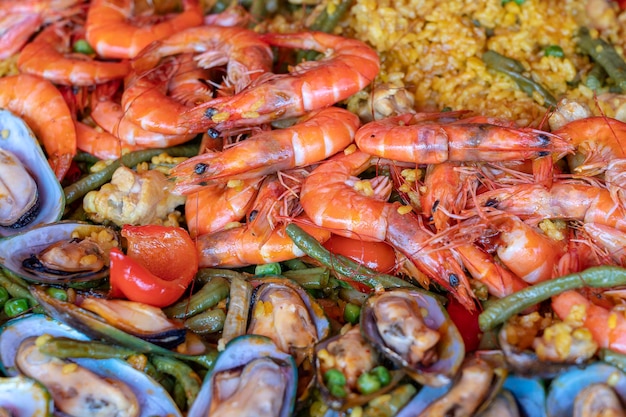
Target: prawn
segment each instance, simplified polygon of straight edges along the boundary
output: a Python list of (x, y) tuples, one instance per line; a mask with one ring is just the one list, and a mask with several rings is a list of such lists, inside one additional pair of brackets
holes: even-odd
[(582, 227), (586, 234), (597, 244), (606, 250), (612, 261), (621, 266), (626, 268), (626, 232), (618, 230), (618, 229), (600, 224), (592, 223), (585, 223)]
[(336, 107), (330, 107), (307, 114), (291, 127), (260, 132), (220, 152), (209, 152), (193, 157), (174, 167), (169, 176), (175, 181), (175, 192), (187, 194), (196, 190), (204, 185), (210, 180), (235, 176), (239, 177), (264, 175), (283, 170), (310, 165), (323, 160), (343, 149), (351, 143), (360, 122), (357, 116), (346, 110)]
[(25, 46), (19, 55), (17, 63), (20, 72), (29, 74), (38, 75), (51, 81), (56, 84), (82, 86), (87, 86), (98, 84), (125, 77), (130, 72), (130, 65), (128, 61), (116, 62), (100, 61), (92, 59), (84, 54), (72, 53), (70, 42), (72, 26), (67, 22), (59, 22), (48, 26), (37, 35), (34, 40)]
[(477, 204), (484, 207), (491, 207), (524, 218), (541, 218), (578, 220), (587, 223), (597, 223), (616, 228), (622, 231), (626, 231), (626, 209), (612, 199), (609, 191), (604, 188), (577, 181), (561, 181), (553, 184), (549, 189), (541, 185), (533, 184), (524, 184), (496, 189), (479, 194), (476, 198)]
[(85, 28), (86, 32), (86, 39), (100, 57), (104, 58), (123, 59), (133, 58), (143, 49), (154, 41), (160, 40), (187, 28), (201, 25), (203, 21), (203, 12), (199, 0), (183, 0), (183, 12), (172, 15), (154, 17), (152, 22), (145, 23), (145, 19), (134, 18), (137, 22), (133, 22), (133, 14), (134, 0), (92, 0), (88, 10)]
[[(464, 306), (472, 312), (475, 308), (474, 297), (468, 280), (462, 268), (451, 251), (433, 243), (429, 232), (425, 230), (418, 216), (411, 212), (405, 213), (399, 203), (390, 203), (380, 198), (372, 198), (371, 190), (361, 181), (354, 182), (350, 179), (376, 163), (377, 159), (368, 154), (358, 151), (350, 153), (349, 150), (321, 163), (307, 176), (301, 188), (300, 202), (305, 213), (316, 225), (323, 227), (343, 236), (359, 238), (368, 241), (386, 241), (403, 254), (431, 279), (441, 285), (455, 295)], [(363, 190), (358, 192), (355, 186)]]
[(0, 77), (0, 106), (9, 110), (24, 120), (32, 130), (42, 145), (48, 156), (48, 161), (58, 179), (62, 180), (67, 172), (76, 153), (76, 134), (72, 112), (60, 91), (49, 81), (43, 78), (28, 74)]
[(205, 69), (226, 65), (227, 85), (233, 85), (236, 93), (252, 81), (270, 70), (273, 58), (270, 46), (261, 41), (258, 34), (243, 28), (228, 28), (216, 26), (203, 26), (185, 30), (159, 42), (155, 42), (132, 61), (133, 70), (122, 98), (122, 102), (127, 118), (140, 125), (145, 129), (168, 134), (179, 134), (188, 133), (189, 129), (179, 119), (190, 107), (167, 96), (166, 81), (172, 77), (171, 65), (162, 62), (163, 59), (179, 54), (195, 53), (194, 59), (200, 67)]
[(282, 34), (270, 33), (261, 35), (261, 39), (273, 46), (317, 51), (326, 54), (320, 60), (302, 62), (291, 68), (288, 74), (269, 74), (233, 96), (220, 97), (189, 109), (184, 115), (184, 125), (194, 132), (203, 132), (210, 128), (220, 130), (243, 126), (252, 126), (267, 123), (275, 120), (301, 116), (308, 112), (333, 105), (360, 91), (372, 82), (379, 72), (380, 62), (377, 53), (363, 42), (321, 32), (305, 32), (301, 33)]
[(105, 131), (98, 130), (82, 122), (75, 121), (76, 136), (77, 142), (77, 148), (101, 159), (116, 159), (121, 157), (123, 153), (138, 150), (146, 148), (136, 145), (130, 145), (122, 141), (118, 138)]
[(189, 232), (192, 237), (213, 233), (222, 230), (232, 223), (243, 219), (253, 203), (264, 177), (244, 180), (215, 182), (200, 190), (187, 196), (185, 207), (185, 216)]
[[(560, 155), (573, 151), (573, 147), (557, 135), (535, 129), (513, 127), (494, 119), (474, 118), (445, 122), (425, 120), (423, 115), (409, 113), (366, 123), (356, 132), (355, 141), (360, 150), (384, 158), (421, 164), (430, 164), (448, 161), (476, 161), (487, 162), (530, 159), (553, 153)], [(435, 113), (432, 117), (440, 115), (445, 117), (445, 113)]]
[[(200, 267), (234, 268), (252, 265), (280, 262), (301, 257), (305, 255), (286, 232), (287, 223), (282, 223), (272, 230), (268, 237), (254, 235), (247, 226), (228, 229), (209, 234), (198, 236), (196, 240), (196, 246), (198, 250)], [(328, 230), (308, 224), (302, 223), (301, 228), (321, 243), (323, 243), (329, 239), (331, 234)]]
[(183, 54), (178, 57), (178, 68), (171, 78), (167, 87), (170, 97), (174, 100), (181, 103), (186, 106), (192, 106), (209, 100), (214, 97), (214, 89), (208, 80), (211, 78), (211, 70), (197, 67), (192, 54)]

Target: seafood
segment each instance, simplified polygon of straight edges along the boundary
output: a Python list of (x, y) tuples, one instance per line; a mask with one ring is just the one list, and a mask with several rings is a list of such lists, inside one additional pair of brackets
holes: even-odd
[(40, 77), (27, 74), (22, 74), (0, 78), (0, 107), (7, 109), (23, 119), (34, 133), (46, 151), (49, 163), (58, 179), (63, 179), (76, 152), (76, 135), (72, 115), (61, 93), (51, 82)]
[(85, 35), (88, 42), (95, 50), (100, 57), (107, 58), (128, 59), (134, 57), (145, 47), (151, 43), (190, 27), (201, 25), (203, 21), (203, 13), (198, 0), (183, 0), (183, 12), (170, 16), (155, 16), (153, 22), (146, 22), (145, 18), (133, 17), (134, 0), (92, 0), (89, 7), (85, 27)]
[(360, 322), (363, 336), (367, 340), (386, 357), (400, 366), (412, 377), (424, 385), (441, 386), (449, 383), (459, 369), (465, 354), (464, 344), (456, 326), (451, 321), (437, 300), (424, 291), (414, 290), (393, 290), (371, 295), (362, 306)]
[(12, 236), (0, 241), (0, 263), (5, 268), (30, 282), (74, 286), (94, 286), (101, 283), (108, 275), (108, 253), (111, 248), (119, 245), (119, 238), (114, 230), (101, 226), (67, 221), (63, 221), (34, 228), (26, 232)]
[(283, 170), (306, 166), (321, 161), (343, 149), (350, 144), (360, 123), (356, 115), (337, 107), (330, 107), (325, 109), (314, 111), (301, 118), (291, 127), (260, 132), (220, 152), (207, 152), (179, 164), (169, 173), (176, 183), (175, 191), (181, 193), (188, 193), (197, 189), (211, 179), (234, 176), (241, 177), (259, 176)]
[(136, 145), (131, 145), (120, 139), (105, 131), (101, 131), (82, 122), (75, 121), (76, 136), (77, 142), (77, 148), (101, 159), (116, 159), (121, 157), (124, 153), (137, 150), (144, 149), (144, 147)]
[(63, 191), (59, 182), (47, 161), (43, 152), (36, 138), (24, 121), (7, 110), (0, 109), (0, 129), (2, 133), (2, 140), (0, 144), (0, 172), (2, 179), (2, 202), (0, 214), (0, 236), (4, 237), (28, 230), (38, 225), (55, 222), (61, 218), (65, 205), (65, 201)]
[(378, 73), (380, 63), (376, 52), (363, 42), (319, 32), (303, 32), (290, 34), (265, 34), (260, 38), (273, 46), (312, 50), (326, 54), (323, 58), (317, 61), (305, 61), (292, 68), (290, 74), (278, 74), (267, 76), (233, 96), (217, 98), (190, 109), (184, 115), (183, 125), (195, 132), (203, 132), (210, 128), (220, 130), (243, 126), (254, 126), (280, 119), (301, 116), (311, 111), (330, 106), (351, 96), (371, 83)]
[(51, 416), (53, 411), (53, 403), (49, 392), (41, 383), (33, 379), (23, 376), (16, 376), (12, 377), (4, 377), (0, 378), (0, 416), (3, 410), (8, 410), (8, 417), (18, 416), (45, 417)]
[(584, 232), (589, 235), (591, 239), (605, 249), (610, 257), (617, 265), (626, 266), (626, 232), (621, 231), (611, 227), (600, 224), (592, 223), (586, 223), (582, 225)]
[(244, 335), (234, 339), (227, 344), (225, 349), (220, 355), (210, 373), (206, 378), (196, 400), (188, 413), (188, 417), (257, 415), (262, 416), (289, 417), (294, 409), (298, 376), (295, 363), (290, 355), (279, 350), (271, 340), (265, 337), (256, 335)]
[[(300, 202), (305, 213), (318, 226), (331, 229), (335, 233), (348, 237), (377, 241), (387, 241), (414, 263), (421, 271), (453, 293), (469, 311), (475, 309), (473, 295), (461, 265), (457, 262), (447, 249), (438, 247), (429, 242), (431, 236), (422, 226), (419, 218), (411, 213), (400, 214), (400, 203), (390, 203), (378, 200), (356, 190), (349, 181), (351, 177), (360, 173), (377, 161), (367, 153), (357, 151), (352, 153), (343, 153), (326, 161), (312, 171), (303, 183), (300, 196)], [(363, 188), (363, 183), (355, 182)]]
[(70, 43), (71, 31), (75, 29), (67, 22), (62, 21), (48, 26), (39, 33), (34, 40), (27, 44), (20, 53), (18, 60), (18, 67), (20, 72), (40, 76), (57, 84), (80, 86), (89, 86), (106, 82), (117, 79), (121, 79), (129, 73), (130, 65), (127, 61), (115, 62), (94, 60), (83, 54), (72, 53)]
[(556, 135), (534, 129), (515, 128), (496, 121), (477, 119), (462, 119), (450, 122), (439, 122), (437, 118), (446, 117), (446, 113), (422, 114), (414, 114), (410, 113), (370, 122), (360, 128), (355, 137), (355, 142), (360, 150), (380, 157), (423, 164), (431, 164), (449, 161), (497, 161), (530, 159), (552, 153), (558, 155), (565, 154), (572, 151), (572, 146)]

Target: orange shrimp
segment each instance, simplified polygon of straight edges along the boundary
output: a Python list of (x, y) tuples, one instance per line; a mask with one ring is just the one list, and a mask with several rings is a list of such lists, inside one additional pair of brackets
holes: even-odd
[(185, 205), (185, 216), (189, 232), (192, 237), (216, 232), (222, 230), (231, 223), (242, 220), (252, 205), (260, 187), (263, 177), (231, 182), (227, 181), (215, 182), (199, 191), (188, 195)]
[(169, 174), (176, 181), (175, 192), (186, 194), (194, 191), (213, 179), (234, 176), (241, 177), (263, 175), (282, 170), (306, 166), (321, 161), (343, 149), (351, 143), (360, 122), (356, 115), (338, 107), (330, 107), (304, 115), (296, 124), (288, 128), (263, 131), (220, 152), (208, 152), (189, 159), (178, 165)]
[(70, 22), (59, 22), (48, 26), (36, 36), (34, 40), (25, 46), (19, 56), (17, 63), (20, 72), (41, 76), (57, 84), (81, 86), (88, 86), (126, 77), (130, 70), (130, 64), (126, 61), (119, 62), (99, 61), (91, 58), (84, 54), (72, 53), (70, 39), (72, 28)]
[(186, 106), (191, 106), (199, 104), (214, 98), (214, 89), (210, 82), (211, 74), (211, 70), (197, 67), (192, 54), (183, 54), (178, 57), (178, 68), (171, 78), (167, 87), (169, 96), (174, 100), (181, 103)]
[(445, 123), (438, 121), (424, 120), (421, 115), (406, 114), (365, 123), (355, 134), (355, 142), (362, 151), (378, 156), (395, 160), (425, 164), (438, 163), (448, 161), (497, 161), (530, 159), (551, 153), (564, 154), (573, 151), (572, 146), (556, 135), (536, 129), (512, 127), (494, 120), (478, 118), (463, 119)]
[(622, 206), (626, 206), (626, 158), (612, 159), (606, 167), (604, 174), (607, 188), (615, 202), (619, 202)]
[(133, 58), (144, 48), (154, 41), (162, 39), (187, 28), (203, 24), (203, 12), (199, 0), (183, 0), (183, 11), (174, 15), (162, 16), (154, 16), (151, 22), (146, 22), (146, 19), (133, 18), (134, 0), (92, 0), (89, 8), (85, 28), (87, 41), (102, 58), (124, 59)]
[[(215, 233), (202, 235), (197, 238), (196, 245), (199, 255), (199, 267), (208, 267), (232, 268), (276, 262), (280, 262), (301, 257), (305, 255), (287, 234), (285, 230), (287, 223), (282, 223), (273, 230), (269, 237), (256, 236), (245, 226), (220, 231)], [(325, 229), (302, 223), (300, 225), (304, 231), (311, 235), (317, 240), (322, 243), (330, 238), (331, 233)]]
[(116, 159), (121, 157), (123, 153), (138, 150), (146, 148), (136, 145), (130, 145), (122, 141), (118, 138), (105, 131), (100, 131), (82, 122), (75, 121), (77, 148), (101, 159)]
[(612, 200), (609, 190), (582, 182), (570, 181), (555, 182), (549, 189), (541, 185), (533, 184), (524, 184), (487, 191), (478, 195), (476, 199), (480, 206), (494, 207), (498, 209), (523, 218), (546, 218), (579, 220), (586, 223), (597, 223), (616, 228), (622, 231), (626, 231), (626, 209)]
[(416, 266), (430, 278), (454, 294), (465, 307), (472, 312), (475, 308), (472, 290), (463, 270), (451, 251), (432, 243), (431, 235), (422, 225), (419, 217), (412, 213), (401, 214), (401, 207), (399, 203), (391, 203), (368, 196), (367, 181), (350, 182), (351, 178), (376, 163), (376, 158), (363, 152), (356, 151), (352, 153), (345, 152), (323, 162), (308, 175), (301, 188), (300, 201), (305, 213), (318, 226), (327, 228), (340, 235), (371, 241), (386, 241), (412, 261)]
[(619, 266), (626, 267), (626, 232), (618, 230), (618, 229), (600, 224), (592, 223), (583, 223), (583, 229), (595, 243), (605, 249), (612, 260), (614, 262)]
[(169, 135), (145, 130), (125, 118), (123, 109), (119, 103), (115, 101), (113, 97), (117, 88), (115, 83), (98, 85), (94, 92), (92, 103), (91, 117), (104, 130), (123, 141), (126, 144), (132, 146), (139, 146), (147, 148), (156, 148), (172, 146), (186, 142), (195, 137), (195, 134), (179, 135)]
[(190, 109), (183, 115), (186, 120), (182, 122), (193, 131), (200, 132), (213, 128), (219, 130), (242, 126), (260, 125), (274, 120), (300, 116), (311, 111), (330, 106), (347, 98), (369, 85), (379, 73), (380, 64), (378, 54), (363, 42), (320, 32), (305, 32), (301, 33), (283, 34), (270, 33), (262, 35), (261, 39), (274, 46), (318, 51), (326, 55), (318, 61), (306, 61), (294, 66), (289, 74), (276, 74), (264, 77), (239, 93), (229, 97), (221, 97)]
[(133, 60), (133, 72), (122, 97), (122, 103), (127, 117), (147, 130), (170, 134), (181, 134), (188, 133), (190, 129), (182, 124), (181, 117), (189, 108), (184, 104), (167, 96), (167, 82), (172, 76), (172, 67), (167, 62), (163, 63), (161, 59), (184, 53), (197, 53), (194, 59), (201, 68), (210, 68), (226, 64), (227, 84), (234, 86), (236, 92), (247, 85), (253, 80), (270, 70), (273, 56), (269, 45), (261, 41), (258, 34), (243, 28), (227, 28), (216, 26), (202, 26), (185, 30), (153, 44), (147, 48)]
[(49, 81), (40, 77), (26, 74), (0, 77), (0, 107), (4, 107), (23, 119), (32, 130), (45, 149), (49, 163), (59, 180), (63, 179), (69, 168), (76, 151), (76, 133), (72, 114), (61, 92)]
[[(608, 348), (617, 352), (626, 354), (626, 318), (621, 310), (613, 310), (592, 303), (589, 299), (578, 292), (569, 290), (552, 297), (552, 308), (561, 320), (566, 320), (574, 307), (578, 312), (585, 311), (582, 319), (584, 327), (590, 331), (595, 342), (602, 348)], [(573, 316), (578, 317), (578, 313), (573, 313)]]

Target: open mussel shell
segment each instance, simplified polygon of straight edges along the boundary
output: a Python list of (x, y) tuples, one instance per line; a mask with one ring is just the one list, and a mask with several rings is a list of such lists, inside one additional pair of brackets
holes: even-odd
[(297, 369), (292, 356), (277, 349), (276, 345), (269, 338), (255, 335), (242, 335), (231, 340), (217, 358), (215, 365), (205, 378), (201, 389), (186, 417), (199, 417), (232, 415), (288, 417), (292, 415), (295, 403), (297, 382)]
[[(124, 361), (117, 359), (100, 359), (76, 358), (71, 361), (103, 378), (123, 382), (133, 393), (137, 399), (140, 410), (139, 417), (166, 416), (182, 416), (181, 412), (165, 389), (158, 383), (142, 372), (135, 369)], [(13, 319), (4, 324), (0, 330), (0, 358), (4, 371), (7, 375), (14, 376), (20, 374), (16, 361), (16, 356), (21, 344), (29, 338), (44, 335), (49, 335), (55, 337), (64, 337), (83, 341), (90, 340), (87, 336), (54, 319), (38, 314), (32, 314)], [(80, 392), (80, 386), (76, 389)]]
[[(465, 348), (463, 340), (458, 330), (443, 307), (436, 298), (424, 291), (413, 289), (398, 289), (370, 295), (361, 308), (360, 326), (364, 337), (386, 357), (405, 370), (405, 372), (418, 382), (425, 385), (440, 386), (448, 384), (456, 374), (462, 364), (465, 354)], [(377, 314), (388, 314), (380, 309), (380, 302), (383, 298), (387, 301), (395, 299), (400, 301), (403, 310), (398, 317), (412, 317), (424, 322), (427, 331), (436, 331), (439, 335), (439, 340), (432, 349), (436, 359), (427, 364), (421, 363), (409, 363), (404, 355), (400, 353), (386, 342), (380, 331), (377, 322)], [(402, 328), (407, 320), (389, 318), (393, 338), (400, 339), (403, 344), (412, 344), (418, 340), (412, 332)], [(412, 348), (404, 346), (408, 351)]]
[(46, 388), (36, 380), (23, 376), (15, 376), (13, 377), (0, 378), (0, 409), (4, 409), (9, 411), (11, 417), (48, 417), (53, 415), (53, 403), (50, 394)]
[(503, 389), (511, 393), (514, 398), (521, 415), (537, 417), (546, 417), (546, 395), (545, 382), (539, 378), (533, 377), (524, 377), (516, 375), (508, 375), (503, 384)]
[[(22, 209), (17, 208), (25, 213), (17, 223), (8, 224), (0, 219), (0, 237), (9, 236), (29, 230), (39, 225), (57, 222), (61, 217), (65, 207), (65, 196), (62, 187), (51, 168), (34, 134), (22, 119), (5, 109), (0, 109), (0, 149), (8, 151), (15, 155), (33, 179), (36, 185), (36, 190), (29, 190), (29, 194), (34, 192), (33, 199), (36, 203)], [(16, 182), (24, 181), (23, 175), (19, 178), (3, 178), (3, 182), (11, 182), (10, 187), (17, 187)], [(0, 175), (4, 172), (0, 166)], [(12, 171), (7, 174), (11, 175)]]
[[(613, 366), (603, 362), (596, 362), (583, 368), (578, 368), (574, 367), (558, 376), (551, 381), (548, 392), (546, 405), (547, 409), (547, 415), (550, 417), (563, 417), (575, 415), (574, 410), (575, 404), (580, 399), (579, 395), (587, 388), (596, 389), (596, 387), (602, 387), (611, 389), (617, 397), (618, 406), (623, 407), (626, 402), (626, 375), (619, 369)], [(601, 393), (599, 389), (598, 391), (592, 393), (590, 397), (594, 397), (601, 398)], [(609, 408), (608, 401), (603, 408)], [(622, 407), (621, 415), (625, 414)]]
[[(26, 280), (35, 283), (79, 287), (90, 287), (99, 285), (109, 274), (108, 252), (112, 246), (119, 246), (119, 237), (116, 231), (101, 225), (96, 225), (80, 222), (63, 221), (55, 223), (43, 225), (7, 238), (0, 240), (0, 264), (8, 270)], [(75, 260), (81, 260), (86, 258), (96, 260), (87, 268), (74, 268)], [(76, 252), (74, 244), (81, 241), (87, 242), (84, 238), (89, 236), (96, 237), (89, 240), (90, 244), (86, 252), (82, 246)], [(54, 261), (54, 267), (49, 260)]]

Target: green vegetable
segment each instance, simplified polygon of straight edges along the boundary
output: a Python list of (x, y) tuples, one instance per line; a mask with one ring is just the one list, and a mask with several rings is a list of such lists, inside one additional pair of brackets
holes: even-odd
[(333, 386), (341, 386), (341, 387), (345, 386), (347, 382), (344, 374), (339, 370), (335, 368), (331, 368), (324, 373), (323, 378), (325, 383), (328, 387)]
[(149, 358), (158, 371), (173, 376), (176, 380), (184, 389), (185, 394), (187, 401), (189, 408), (196, 398), (200, 389), (201, 383), (201, 379), (197, 373), (190, 367), (181, 361), (171, 357), (156, 355), (154, 355)]
[(52, 287), (46, 288), (46, 292), (53, 298), (63, 301), (67, 301), (68, 299), (67, 293), (65, 290), (58, 288)]
[(113, 358), (124, 359), (137, 354), (135, 350), (119, 346), (109, 343), (93, 341), (82, 341), (61, 337), (55, 337), (47, 340), (38, 348), (45, 354), (61, 358), (82, 358), (105, 359)]
[(350, 303), (346, 303), (343, 316), (345, 321), (349, 323), (354, 324), (358, 323), (360, 318), (361, 307), (358, 305)]
[(378, 396), (370, 401), (364, 410), (363, 417), (392, 417), (396, 415), (402, 407), (403, 407), (411, 400), (418, 390), (411, 384), (403, 384), (393, 390), (387, 395)]
[(218, 332), (223, 329), (226, 317), (226, 314), (223, 309), (219, 308), (207, 310), (188, 318), (185, 322), (185, 327), (194, 332), (200, 334), (209, 334)]
[(280, 275), (282, 271), (281, 272), (281, 268), (280, 263), (276, 262), (274, 263), (270, 263), (266, 264), (258, 265), (255, 266), (255, 272), (254, 274), (258, 276), (267, 275)]
[(389, 371), (386, 367), (382, 366), (378, 366), (374, 368), (369, 372), (373, 375), (380, 381), (382, 386), (384, 386), (388, 385), (391, 381), (391, 375)]
[(7, 290), (2, 286), (0, 286), (0, 307), (3, 307), (5, 303), (9, 300), (10, 296)]
[(181, 319), (190, 317), (215, 306), (222, 300), (229, 296), (229, 285), (228, 281), (222, 278), (214, 278), (203, 285), (201, 289), (188, 298), (184, 298), (180, 301), (173, 305), (163, 310), (168, 317)]
[(328, 288), (330, 281), (330, 272), (328, 268), (324, 267), (315, 267), (311, 268), (292, 270), (283, 272), (282, 275), (296, 282), (305, 289), (323, 289)]
[(594, 64), (593, 66), (587, 75), (585, 79), (585, 85), (589, 88), (595, 91), (601, 88), (605, 83), (608, 75), (602, 66), (598, 64)]
[(360, 392), (365, 395), (371, 394), (379, 390), (382, 386), (381, 381), (374, 375), (370, 373), (362, 373), (357, 380), (357, 387)]
[(342, 398), (347, 396), (347, 392), (344, 386), (334, 385), (332, 385), (328, 388), (330, 392), (334, 397)]
[(30, 307), (27, 299), (23, 298), (14, 298), (7, 301), (4, 305), (4, 311), (7, 316), (11, 318), (21, 315), (28, 311)]
[(578, 33), (578, 45), (582, 51), (591, 57), (595, 62), (603, 67), (616, 86), (623, 92), (626, 91), (626, 63), (613, 46), (607, 42), (600, 38), (594, 39), (592, 38), (588, 29), (582, 26)]
[(87, 41), (83, 39), (79, 39), (74, 43), (73, 48), (74, 52), (83, 54), (87, 55), (91, 55), (96, 53), (95, 52), (91, 46)]
[(495, 301), (488, 306), (479, 316), (479, 325), (482, 331), (488, 331), (503, 323), (511, 317), (534, 305), (550, 298), (565, 291), (587, 287), (611, 288), (615, 286), (626, 285), (626, 269), (614, 266), (600, 266), (587, 269), (579, 273), (574, 273), (527, 287), (508, 296)]
[(558, 45), (548, 45), (544, 50), (544, 55), (547, 57), (556, 57), (561, 58), (565, 56), (563, 49)]

